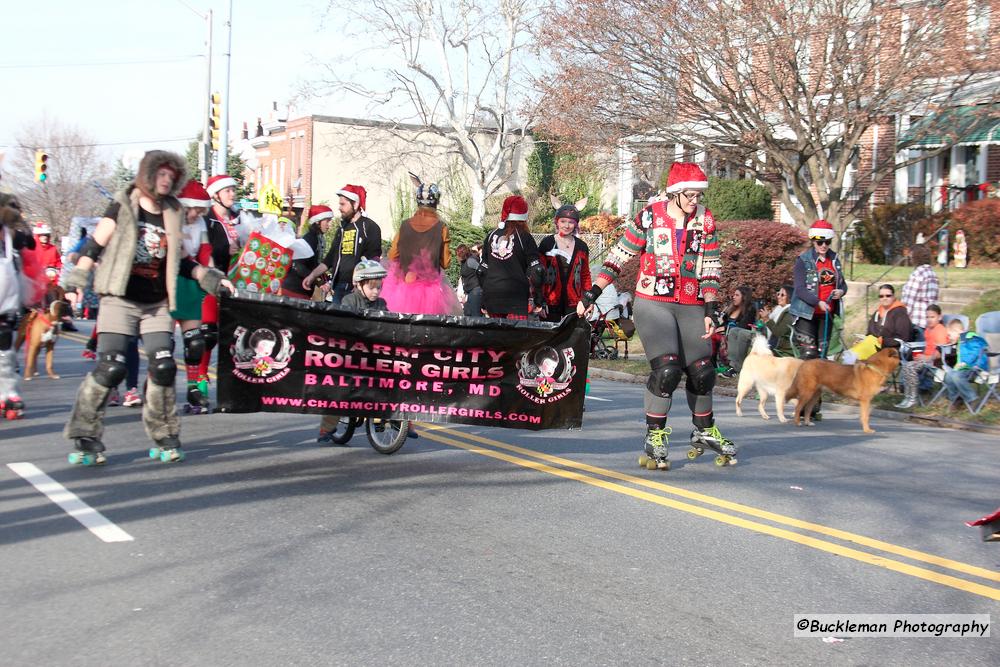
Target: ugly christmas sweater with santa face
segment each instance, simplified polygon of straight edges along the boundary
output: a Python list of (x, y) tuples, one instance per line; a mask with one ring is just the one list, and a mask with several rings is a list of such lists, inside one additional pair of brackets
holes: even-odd
[(599, 275), (610, 283), (616, 279), (625, 263), (636, 255), (640, 255), (639, 274), (635, 290), (637, 297), (656, 301), (686, 304), (703, 304), (705, 300), (717, 300), (721, 270), (721, 255), (714, 218), (709, 210), (700, 205), (686, 220), (676, 221), (667, 213), (667, 201), (657, 201), (646, 206), (627, 227), (621, 239), (609, 253)]

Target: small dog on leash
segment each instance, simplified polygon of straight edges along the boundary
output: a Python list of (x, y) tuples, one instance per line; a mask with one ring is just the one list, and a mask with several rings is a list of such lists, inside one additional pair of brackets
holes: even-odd
[(47, 309), (35, 308), (20, 322), (15, 347), (18, 351), (27, 340), (27, 349), (24, 373), (24, 381), (30, 381), (38, 374), (36, 370), (39, 353), (45, 347), (45, 370), (50, 379), (59, 379), (53, 368), (54, 349), (63, 316), (69, 313), (69, 305), (64, 299), (64, 291), (58, 285), (52, 284), (47, 289), (45, 302), (49, 304)]
[(788, 421), (784, 413), (785, 401), (795, 396), (791, 393), (797, 371), (804, 362), (793, 357), (776, 357), (770, 349), (764, 336), (757, 334), (755, 338), (750, 352), (744, 360), (739, 376), (737, 394), (735, 404), (737, 416), (743, 416), (741, 407), (742, 399), (755, 387), (759, 395), (758, 411), (764, 420), (770, 419), (765, 407), (769, 395), (774, 394), (779, 422), (784, 423)]

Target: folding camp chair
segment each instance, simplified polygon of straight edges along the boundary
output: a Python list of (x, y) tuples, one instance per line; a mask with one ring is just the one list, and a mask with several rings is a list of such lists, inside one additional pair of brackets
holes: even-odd
[(992, 311), (981, 315), (977, 318), (975, 330), (977, 334), (983, 337), (989, 345), (989, 350), (987, 354), (989, 371), (981, 371), (975, 382), (986, 386), (986, 392), (975, 409), (974, 414), (978, 414), (985, 406), (991, 397), (1000, 401), (1000, 356), (1000, 311)]

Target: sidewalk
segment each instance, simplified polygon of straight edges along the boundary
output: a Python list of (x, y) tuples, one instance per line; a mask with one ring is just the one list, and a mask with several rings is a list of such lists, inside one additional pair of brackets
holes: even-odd
[[(942, 428), (949, 428), (959, 430), (964, 430), (1000, 436), (1000, 427), (934, 417), (927, 417), (888, 410), (873, 408), (872, 415), (879, 418), (920, 424)], [(645, 384), (647, 379), (645, 375), (639, 375), (600, 368), (592, 367), (588, 371), (590, 379), (600, 379), (638, 384)], [(825, 401), (822, 408), (825, 412), (854, 415), (859, 415), (859, 409), (856, 404), (836, 403), (829, 401)], [(714, 391), (715, 395), (731, 398), (735, 398), (736, 392), (735, 387), (717, 385)]]

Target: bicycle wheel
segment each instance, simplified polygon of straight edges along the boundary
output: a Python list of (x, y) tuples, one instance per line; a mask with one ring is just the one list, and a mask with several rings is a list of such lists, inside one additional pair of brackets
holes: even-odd
[(409, 429), (409, 423), (406, 419), (401, 421), (371, 418), (367, 419), (367, 435), (372, 448), (382, 454), (389, 455), (394, 453), (400, 449), (406, 441)]
[(354, 434), (359, 422), (359, 418), (353, 417), (348, 417), (344, 416), (339, 419), (335, 428), (329, 435), (330, 440), (334, 443), (340, 445), (346, 444), (350, 441)]

